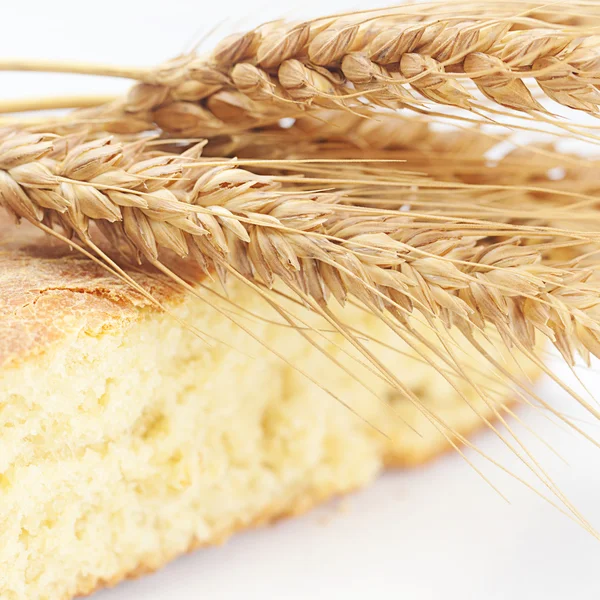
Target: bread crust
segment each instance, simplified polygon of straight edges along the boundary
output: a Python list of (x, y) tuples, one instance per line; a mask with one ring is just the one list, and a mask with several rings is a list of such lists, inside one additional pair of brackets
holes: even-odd
[[(82, 583), (74, 595), (68, 594), (59, 600), (70, 600), (74, 597), (83, 596), (88, 596), (103, 589), (113, 587), (125, 580), (136, 579), (159, 570), (178, 557), (191, 553), (202, 548), (223, 544), (236, 533), (246, 530), (273, 524), (283, 519), (299, 516), (334, 497), (342, 495), (338, 489), (332, 487), (327, 489), (316, 489), (306, 490), (292, 498), (288, 498), (272, 505), (258, 515), (251, 518), (240, 517), (228, 527), (218, 532), (209, 540), (192, 539), (186, 550), (176, 554), (165, 553), (161, 555), (156, 554), (148, 558), (134, 569), (129, 571), (125, 571), (108, 580), (97, 582)], [(356, 489), (344, 490), (343, 494), (352, 493)]]
[[(2, 212), (0, 218), (0, 368), (12, 363), (29, 358), (47, 350), (49, 346), (62, 340), (75, 330), (85, 330), (96, 334), (106, 329), (126, 327), (140, 317), (140, 309), (157, 310), (149, 298), (136, 291), (128, 284), (80, 253), (69, 248), (64, 242), (54, 239), (27, 223), (16, 225), (7, 223)], [(184, 295), (165, 276), (140, 268), (131, 276), (159, 301), (175, 301)]]

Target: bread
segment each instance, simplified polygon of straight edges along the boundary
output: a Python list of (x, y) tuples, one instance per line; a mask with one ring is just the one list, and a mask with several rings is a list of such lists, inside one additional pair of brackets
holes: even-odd
[[(136, 279), (168, 308), (168, 314), (88, 259), (26, 226), (0, 229), (0, 597), (4, 600), (64, 600), (157, 568), (189, 549), (222, 542), (235, 531), (298, 513), (334, 495), (348, 492), (372, 481), (385, 466), (418, 464), (449, 448), (449, 442), (414, 405), (365, 368), (358, 367), (338, 348), (341, 341), (328, 333), (328, 351), (378, 395), (378, 399), (291, 329), (258, 317), (274, 318), (259, 296), (233, 281), (226, 300), (218, 283), (196, 280), (209, 303), (185, 295), (166, 279), (149, 272), (136, 273)], [(343, 313), (354, 327), (381, 340), (370, 346), (418, 396), (421, 402), (459, 433), (466, 434), (483, 425), (479, 413), (493, 418), (493, 409), (464, 380), (457, 383), (465, 398), (427, 364), (396, 351), (415, 354), (373, 316), (351, 306)], [(486, 388), (495, 406), (513, 396), (511, 384), (494, 375), (490, 366), (473, 351), (467, 359), (469, 374)], [(288, 359), (287, 364), (229, 320), (228, 314)], [(295, 369), (304, 371), (350, 406), (346, 407)], [(184, 324), (188, 323), (226, 343), (208, 342)]]

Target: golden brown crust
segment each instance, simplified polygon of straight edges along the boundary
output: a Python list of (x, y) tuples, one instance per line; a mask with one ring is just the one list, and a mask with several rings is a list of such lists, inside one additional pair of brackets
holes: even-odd
[[(0, 367), (43, 351), (50, 345), (65, 338), (70, 332), (82, 330), (94, 333), (109, 328), (125, 327), (139, 317), (140, 309), (153, 307), (150, 300), (82, 254), (69, 249), (66, 243), (53, 239), (29, 224), (16, 225), (6, 221), (5, 213), (0, 210)], [(134, 273), (134, 278), (158, 300), (163, 301), (182, 295), (165, 277), (147, 270)]]

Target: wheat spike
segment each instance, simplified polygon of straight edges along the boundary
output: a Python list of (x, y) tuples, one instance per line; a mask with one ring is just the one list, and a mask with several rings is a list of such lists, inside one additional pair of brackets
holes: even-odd
[[(427, 103), (480, 111), (497, 108), (542, 115), (548, 112), (535, 97), (531, 82), (535, 81), (545, 95), (563, 106), (596, 114), (600, 103), (600, 93), (596, 87), (600, 77), (600, 40), (590, 25), (592, 17), (576, 25), (558, 25), (532, 10), (530, 3), (521, 5), (526, 18), (512, 4), (513, 12), (477, 2), (469, 4), (470, 16), (448, 16), (448, 9), (438, 4), (423, 13), (413, 10), (392, 9), (325, 18), (298, 24), (273, 23), (226, 39), (207, 57), (192, 55), (178, 58), (158, 68), (140, 74), (145, 80), (133, 87), (125, 100), (81, 114), (105, 119), (105, 128), (116, 131), (137, 131), (157, 126), (170, 134), (203, 137), (226, 134), (259, 127), (285, 117), (297, 117), (316, 108), (335, 108), (353, 112), (365, 102), (376, 106), (421, 110)], [(492, 104), (487, 104), (473, 93), (476, 87)]]
[[(297, 300), (322, 317), (357, 350), (376, 373), (414, 403), (427, 419), (434, 418), (387, 365), (380, 363), (343, 321), (330, 312), (331, 301), (356, 303), (377, 316), (419, 353), (424, 340), (413, 327), (413, 318), (422, 319), (439, 333), (440, 347), (426, 345), (436, 355), (426, 359), (451, 382), (457, 377), (470, 382), (446, 330), (458, 330), (480, 350), (479, 335), (489, 336), (490, 325), (501, 342), (536, 359), (535, 333), (551, 339), (570, 365), (580, 356), (600, 355), (600, 299), (596, 260), (586, 258), (597, 247), (597, 236), (583, 227), (569, 229), (550, 226), (538, 213), (538, 222), (511, 219), (512, 205), (531, 201), (525, 176), (507, 198), (497, 198), (502, 208), (498, 214), (463, 214), (480, 205), (485, 208), (490, 199), (461, 170), (460, 163), (471, 156), (468, 151), (436, 172), (436, 153), (449, 159), (460, 148), (489, 148), (490, 141), (476, 131), (467, 136), (432, 131), (427, 121), (418, 124), (410, 152), (397, 141), (377, 149), (394, 162), (342, 162), (351, 147), (371, 155), (378, 136), (373, 134), (373, 123), (355, 115), (344, 116), (370, 125), (363, 130), (350, 125), (330, 149), (325, 117), (329, 114), (333, 128), (339, 112), (314, 114), (324, 126), (320, 132), (301, 119), (289, 129), (264, 131), (277, 146), (291, 147), (305, 159), (235, 159), (203, 157), (204, 142), (182, 147), (175, 141), (154, 139), (146, 135), (106, 138), (80, 132), (68, 136), (5, 130), (0, 136), (0, 206), (50, 232), (61, 229), (95, 253), (96, 230), (134, 259), (148, 261), (194, 295), (199, 293), (167, 265), (171, 251), (210, 275), (216, 274), (226, 288), (229, 277), (240, 279), (266, 299), (293, 328), (298, 324), (267, 292), (284, 286)], [(581, 523), (590, 528), (525, 450), (525, 455), (487, 423)], [(522, 171), (539, 185), (544, 165), (534, 148), (521, 150)], [(564, 184), (586, 190), (593, 167), (567, 172)], [(416, 160), (422, 160), (425, 174), (398, 168), (398, 160)], [(102, 252), (99, 258), (130, 283), (129, 274)], [(478, 164), (479, 177), (493, 181), (496, 168)], [(573, 251), (574, 260), (560, 261), (553, 254), (564, 246)], [(536, 201), (560, 206), (551, 187)], [(573, 396), (597, 419), (600, 414), (593, 405), (573, 392)], [(446, 197), (446, 209), (432, 201), (431, 190), (438, 190)], [(453, 446), (454, 433), (441, 422), (434, 421)], [(389, 115), (389, 127), (400, 127), (400, 118)], [(259, 150), (270, 156), (268, 142)], [(229, 140), (233, 152), (240, 141)], [(577, 425), (558, 415), (577, 431)]]
[[(465, 3), (412, 5), (333, 16), (295, 24), (276, 22), (225, 38), (207, 57), (194, 54), (180, 56), (154, 69), (106, 67), (106, 75), (128, 76), (139, 80), (125, 98), (75, 114), (71, 119), (100, 122), (105, 130), (120, 133), (136, 133), (157, 127), (172, 135), (207, 137), (231, 134), (273, 123), (284, 117), (298, 117), (315, 109), (335, 108), (353, 112), (366, 104), (395, 109), (424, 110), (428, 105), (449, 106), (479, 113), (514, 111), (530, 114), (534, 119), (552, 119), (552, 107), (540, 104), (536, 88), (556, 104), (597, 115), (600, 102), (600, 37), (596, 35), (598, 12), (593, 4), (581, 1), (555, 7), (529, 2), (491, 3), (479, 1)], [(53, 70), (50, 62), (0, 61), (0, 68)], [(75, 64), (54, 65), (54, 70), (103, 74), (101, 66)], [(485, 98), (476, 96), (477, 88)]]
[[(206, 153), (217, 156), (235, 156), (242, 159), (270, 160), (268, 167), (271, 173), (277, 168), (290, 174), (298, 167), (305, 177), (322, 178), (323, 183), (335, 173), (337, 186), (348, 190), (351, 198), (354, 190), (345, 186), (344, 177), (362, 187), (358, 203), (392, 209), (410, 205), (413, 211), (436, 211), (456, 217), (492, 220), (498, 236), (500, 224), (541, 226), (592, 234), (599, 226), (595, 196), (600, 188), (594, 174), (599, 166), (597, 161), (557, 152), (555, 145), (547, 143), (514, 148), (490, 164), (487, 154), (510, 141), (506, 135), (490, 134), (478, 127), (438, 131), (432, 128), (431, 119), (382, 114), (370, 119), (337, 110), (324, 110), (300, 118), (289, 128), (274, 126), (239, 134), (231, 138), (211, 141), (206, 148)], [(296, 167), (285, 159), (315, 160)], [(412, 185), (413, 193), (399, 189)], [(569, 253), (566, 247), (560, 253), (564, 259)], [(346, 160), (332, 167), (341, 155)], [(553, 168), (559, 169), (559, 177), (553, 175)], [(388, 190), (379, 184), (387, 182)]]
[[(429, 318), (470, 330), (491, 322), (510, 346), (516, 341), (531, 350), (536, 329), (554, 341), (567, 360), (572, 363), (575, 353), (600, 355), (599, 294), (590, 269), (579, 266), (555, 266), (545, 259), (545, 244), (532, 238), (527, 246), (510, 237), (511, 227), (501, 225), (495, 230), (505, 241), (490, 241), (491, 222), (481, 222), (479, 232), (458, 219), (436, 221), (436, 209), (429, 220), (427, 212), (413, 214), (362, 206), (360, 193), (350, 194), (350, 205), (338, 194), (314, 192), (286, 183), (286, 177), (258, 175), (227, 163), (202, 162), (200, 144), (180, 155), (147, 152), (144, 140), (124, 145), (104, 138), (72, 144), (49, 135), (17, 133), (5, 136), (0, 147), (0, 202), (16, 216), (52, 227), (57, 225), (84, 240), (89, 239), (92, 222), (115, 244), (126, 241), (138, 260), (156, 261), (165, 249), (196, 260), (204, 270), (224, 274), (231, 267), (244, 277), (272, 287), (277, 279), (312, 296), (319, 305), (326, 306), (330, 295), (343, 304), (351, 295), (376, 312), (389, 311), (402, 322), (416, 309)], [(565, 238), (575, 237), (575, 247), (585, 235), (563, 233)]]

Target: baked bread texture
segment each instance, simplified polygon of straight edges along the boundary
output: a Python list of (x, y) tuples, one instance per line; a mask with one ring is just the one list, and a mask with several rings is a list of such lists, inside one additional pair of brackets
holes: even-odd
[[(27, 226), (0, 228), (0, 597), (4, 600), (64, 600), (157, 568), (192, 548), (223, 542), (232, 532), (304, 511), (334, 495), (348, 492), (372, 481), (386, 466), (419, 464), (450, 447), (447, 432), (434, 425), (416, 405), (400, 395), (366, 367), (358, 367), (336, 335), (327, 332), (327, 352), (356, 376), (335, 365), (292, 328), (273, 323), (274, 315), (256, 293), (233, 281), (226, 297), (219, 283), (197, 281), (206, 302), (185, 294), (164, 277), (141, 271), (134, 277), (169, 309), (165, 312), (87, 258)], [(369, 342), (373, 352), (393, 370), (433, 414), (461, 435), (474, 431), (514, 394), (511, 383), (494, 373), (491, 366), (474, 351), (461, 348), (470, 377), (486, 390), (485, 399), (463, 380), (450, 383), (374, 317), (356, 307), (346, 307), (343, 314), (355, 329), (379, 340)], [(435, 335), (424, 325), (421, 332), (434, 341)], [(209, 339), (189, 329), (186, 323), (209, 335)], [(534, 367), (520, 365), (533, 376)], [(258, 343), (244, 328), (265, 343)], [(287, 362), (266, 347), (274, 348)]]

